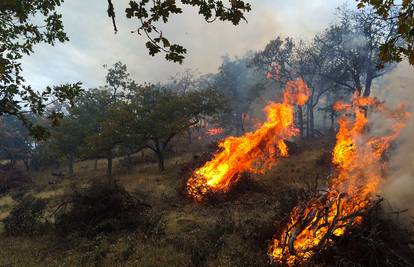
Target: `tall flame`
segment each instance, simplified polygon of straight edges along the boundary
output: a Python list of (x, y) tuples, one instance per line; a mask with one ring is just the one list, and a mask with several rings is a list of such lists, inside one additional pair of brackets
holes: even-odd
[(220, 191), (227, 192), (233, 183), (237, 182), (243, 172), (259, 173), (263, 173), (270, 168), (276, 163), (276, 156), (287, 156), (288, 152), (284, 140), (297, 135), (298, 131), (293, 125), (294, 119), (294, 105), (297, 104), (301, 105), (305, 104), (310, 95), (310, 91), (303, 80), (295, 80), (287, 83), (284, 92), (284, 99), (282, 103), (270, 102), (264, 109), (268, 119), (255, 131), (246, 133), (242, 136), (238, 137), (231, 136), (221, 141), (219, 145), (220, 151), (216, 153), (213, 159), (200, 168), (194, 171), (187, 183), (187, 192), (189, 196), (198, 202), (202, 202), (207, 194)]
[[(386, 167), (382, 160), (384, 152), (389, 148), (391, 143), (399, 134), (410, 114), (401, 106), (394, 110), (390, 110), (374, 98), (366, 97), (361, 97), (355, 94), (351, 104), (341, 103), (334, 104), (334, 108), (345, 113), (339, 120), (339, 131), (337, 135), (337, 142), (333, 152), (333, 162), (338, 171), (332, 180), (328, 191), (325, 195), (311, 199), (308, 203), (296, 206), (291, 213), (286, 226), (278, 238), (274, 240), (269, 252), (271, 257), (275, 262), (289, 266), (295, 266), (308, 263), (315, 253), (322, 250), (333, 243), (333, 239), (343, 235), (350, 226), (361, 223), (364, 213), (373, 201), (383, 179), (383, 174)], [(366, 115), (368, 107), (386, 116), (389, 123), (385, 134), (375, 136), (369, 128), (371, 125)]]

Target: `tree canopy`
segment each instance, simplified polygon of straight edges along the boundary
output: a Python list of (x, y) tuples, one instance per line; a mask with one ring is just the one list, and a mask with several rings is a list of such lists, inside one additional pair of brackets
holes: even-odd
[(400, 1), (392, 0), (357, 0), (358, 4), (357, 3), (358, 8), (363, 9), (367, 6), (371, 6), (373, 8), (379, 19), (383, 20), (393, 27), (393, 30), (389, 32), (389, 38), (382, 43), (380, 49), (380, 57), (383, 62), (388, 62), (392, 61), (396, 62), (400, 62), (405, 58), (407, 58), (410, 64), (414, 66), (414, 4), (412, 0), (404, 0)]
[[(67, 100), (72, 101), (81, 89), (80, 83), (49, 87), (43, 90), (38, 90), (41, 88), (33, 88), (29, 85), (24, 84), (24, 79), (22, 72), (21, 60), (23, 56), (32, 54), (35, 45), (41, 43), (47, 43), (53, 45), (57, 42), (64, 42), (69, 40), (64, 30), (62, 20), (62, 15), (56, 12), (56, 8), (60, 6), (62, 2), (61, 0), (40, 0), (26, 1), (4, 0), (0, 2), (0, 116), (7, 114), (16, 116), (24, 122), (35, 137), (40, 138), (47, 136), (45, 128), (38, 125), (33, 125), (26, 115), (29, 111), (40, 116), (45, 113), (47, 102), (53, 100), (61, 102)], [(53, 113), (48, 115), (54, 122), (62, 115), (57, 113)]]

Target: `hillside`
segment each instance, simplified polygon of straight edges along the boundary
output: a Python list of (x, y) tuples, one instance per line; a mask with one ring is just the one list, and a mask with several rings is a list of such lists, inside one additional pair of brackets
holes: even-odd
[[(303, 189), (310, 189), (316, 182), (323, 184), (329, 172), (329, 153), (332, 143), (321, 140), (305, 147), (299, 146), (291, 156), (280, 161), (276, 168), (264, 175), (251, 176), (243, 181), (228, 199), (217, 200), (213, 203), (197, 204), (186, 198), (184, 193), (185, 175), (183, 170), (191, 161), (191, 155), (168, 159), (166, 171), (159, 174), (156, 164), (147, 164), (135, 166), (127, 172), (115, 163), (115, 177), (129, 192), (137, 195), (152, 207), (149, 211), (146, 225), (135, 230), (115, 232), (107, 235), (100, 235), (93, 239), (78, 239), (69, 244), (54, 237), (52, 228), (46, 233), (39, 236), (5, 237), (1, 238), (0, 266), (268, 266), (267, 250), (271, 239), (275, 232), (275, 223), (287, 216)], [(38, 198), (47, 200), (48, 206), (46, 216), (52, 212), (73, 185), (87, 186), (95, 179), (105, 179), (105, 162), (99, 162), (97, 171), (93, 170), (93, 162), (85, 161), (76, 164), (75, 177), (59, 179), (51, 175), (50, 170), (39, 173), (30, 173), (34, 178), (34, 183), (28, 193)], [(15, 203), (14, 198), (17, 194), (12, 192), (1, 197), (1, 218), (5, 218)]]

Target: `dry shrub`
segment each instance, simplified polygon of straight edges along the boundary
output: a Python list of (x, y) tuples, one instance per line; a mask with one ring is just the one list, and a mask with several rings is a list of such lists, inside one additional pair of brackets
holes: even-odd
[(46, 224), (43, 217), (43, 212), (46, 207), (46, 200), (37, 199), (30, 195), (26, 196), (19, 200), (17, 206), (13, 208), (9, 216), (3, 221), (5, 229), (5, 233), (9, 235), (29, 235), (38, 234), (42, 232), (45, 228)]
[(55, 218), (55, 224), (57, 232), (60, 236), (69, 237), (83, 237), (92, 238), (102, 233), (108, 233), (120, 230), (135, 228), (145, 224), (144, 218), (149, 206), (141, 200), (127, 192), (125, 189), (114, 180), (108, 181), (97, 181), (87, 188), (73, 188), (71, 193), (66, 196), (66, 200), (59, 206)]

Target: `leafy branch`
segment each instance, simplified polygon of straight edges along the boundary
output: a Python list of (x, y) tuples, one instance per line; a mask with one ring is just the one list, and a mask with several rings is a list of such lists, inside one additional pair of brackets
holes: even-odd
[[(171, 15), (184, 13), (182, 7), (178, 6), (177, 2), (187, 6), (198, 7), (198, 13), (203, 16), (206, 22), (211, 23), (218, 19), (222, 21), (228, 21), (237, 26), (241, 20), (247, 21), (244, 14), (252, 9), (250, 4), (242, 0), (229, 0), (227, 5), (222, 1), (211, 0), (207, 1), (203, 0), (180, 0), (182, 1), (168, 0), (163, 1), (159, 0), (143, 0), (139, 1), (130, 1), (129, 6), (126, 10), (126, 17), (130, 19), (135, 18), (139, 21), (140, 25), (136, 30), (131, 33), (143, 34), (147, 38), (146, 47), (152, 57), (161, 52), (165, 54), (165, 60), (182, 63), (188, 50), (181, 45), (175, 43), (171, 43), (169, 39), (164, 36), (162, 32), (156, 24), (160, 22), (167, 23)], [(115, 33), (117, 31), (115, 20), (115, 13), (112, 0), (108, 0), (108, 16), (112, 18)]]

